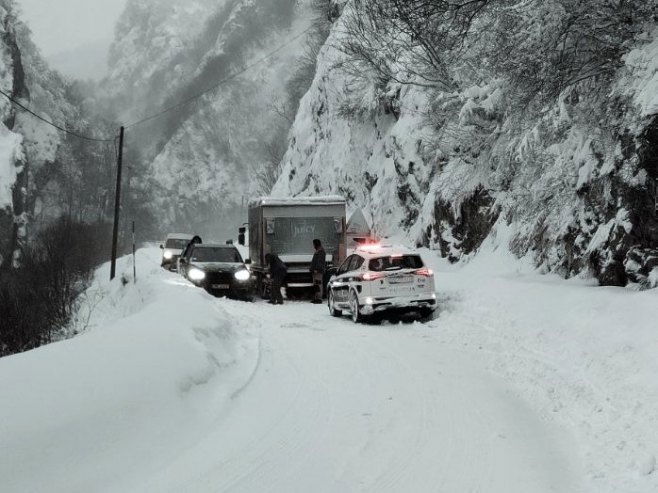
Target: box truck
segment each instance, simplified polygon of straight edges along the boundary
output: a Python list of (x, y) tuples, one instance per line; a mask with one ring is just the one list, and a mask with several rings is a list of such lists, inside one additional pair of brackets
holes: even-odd
[[(325, 283), (333, 272), (346, 257), (346, 200), (338, 195), (317, 197), (287, 198), (262, 197), (249, 202), (248, 221), (248, 241), (251, 269), (257, 279), (257, 285), (261, 295), (265, 298), (269, 297), (270, 284), (267, 275), (266, 254), (271, 253), (278, 255), (288, 268), (288, 273), (285, 282), (289, 295), (295, 292), (313, 293), (313, 280), (309, 269), (313, 254), (313, 239), (321, 239), (327, 256), (327, 273)], [(244, 235), (240, 235), (240, 240), (244, 241)]]

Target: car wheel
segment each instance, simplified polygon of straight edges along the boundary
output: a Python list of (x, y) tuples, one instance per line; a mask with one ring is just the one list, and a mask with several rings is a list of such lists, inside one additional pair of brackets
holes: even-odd
[(336, 310), (335, 303), (334, 292), (330, 288), (329, 292), (328, 301), (328, 305), (331, 316), (335, 317), (339, 317), (342, 316), (342, 311), (337, 309)]
[(260, 296), (263, 300), (267, 300), (270, 299), (270, 291), (264, 277), (265, 276), (259, 275), (258, 280), (258, 285), (259, 289), (258, 289)]
[(362, 315), (361, 315), (358, 302), (358, 298), (356, 292), (352, 291), (351, 290), (350, 295), (349, 303), (351, 314), (351, 318), (354, 323), (360, 323), (363, 319)]

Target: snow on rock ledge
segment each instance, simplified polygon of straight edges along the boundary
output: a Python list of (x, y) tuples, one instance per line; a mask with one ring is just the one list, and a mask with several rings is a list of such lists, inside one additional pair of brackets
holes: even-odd
[(21, 159), (23, 153), (22, 146), (22, 137), (19, 135), (8, 130), (4, 125), (0, 125), (0, 209), (12, 206), (12, 188), (16, 180), (17, 173), (21, 170), (16, 165), (17, 159)]
[(658, 29), (655, 29), (651, 34), (646, 36), (647, 39), (652, 39), (652, 41), (644, 46), (639, 47), (633, 50), (625, 56), (624, 60), (627, 68), (632, 77), (629, 85), (626, 89), (633, 97), (635, 103), (640, 107), (642, 116), (649, 116), (658, 114)]
[[(339, 19), (319, 55), (314, 83), (301, 102), (274, 194), (300, 196), (336, 193), (346, 197), (349, 207), (362, 209), (373, 218), (375, 234), (405, 237), (409, 243), (430, 247), (453, 262), (470, 257), (494, 231), (501, 218), (517, 232), (508, 246), (518, 257), (530, 256), (536, 265), (566, 277), (592, 274), (604, 285), (625, 285), (638, 279), (623, 267), (631, 248), (642, 248), (648, 253), (638, 261), (645, 279), (651, 268), (644, 260), (658, 253), (658, 216), (653, 212), (658, 180), (653, 150), (658, 137), (658, 120), (653, 116), (658, 105), (655, 95), (658, 44), (647, 34), (625, 58), (626, 66), (618, 69), (608, 95), (569, 99), (567, 93), (538, 113), (522, 113), (517, 122), (508, 110), (521, 104), (508, 80), (484, 78), (478, 86), (460, 88), (449, 93), (396, 82), (343, 70), (347, 58), (338, 47), (348, 32)], [(595, 114), (619, 123), (610, 131), (588, 115)], [(622, 222), (617, 215), (622, 209), (626, 217)]]

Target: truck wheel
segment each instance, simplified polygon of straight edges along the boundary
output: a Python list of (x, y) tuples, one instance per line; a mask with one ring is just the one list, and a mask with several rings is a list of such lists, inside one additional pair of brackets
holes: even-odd
[(358, 297), (355, 291), (351, 291), (350, 294), (349, 304), (351, 313), (351, 318), (354, 323), (359, 323), (363, 321), (364, 317), (361, 315), (358, 302)]
[(261, 297), (262, 299), (269, 300), (271, 297), (270, 289), (266, 283), (262, 282), (261, 285), (261, 291), (260, 289)]
[(342, 311), (338, 309), (336, 309), (335, 304), (335, 302), (333, 290), (329, 290), (328, 301), (328, 305), (331, 316), (336, 317), (341, 317), (342, 315)]

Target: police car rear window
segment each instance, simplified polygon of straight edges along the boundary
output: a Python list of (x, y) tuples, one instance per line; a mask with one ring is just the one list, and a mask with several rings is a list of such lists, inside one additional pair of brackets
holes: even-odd
[(390, 270), (411, 269), (421, 269), (424, 265), (420, 255), (403, 255), (401, 256), (388, 256), (371, 259), (369, 263), (369, 270), (372, 271), (378, 272)]

